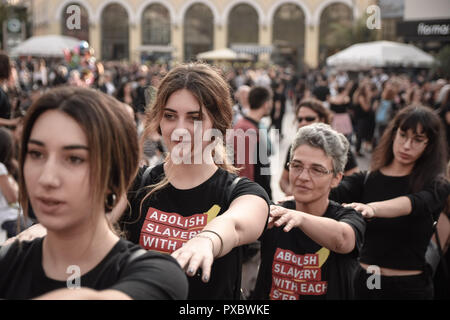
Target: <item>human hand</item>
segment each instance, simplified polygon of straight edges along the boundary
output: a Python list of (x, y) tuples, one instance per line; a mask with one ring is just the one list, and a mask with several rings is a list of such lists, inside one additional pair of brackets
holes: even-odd
[(282, 229), (286, 232), (289, 232), (292, 228), (296, 227), (300, 227), (302, 220), (302, 212), (288, 209), (283, 207), (271, 205), (270, 210), (269, 223), (268, 228), (272, 228), (273, 226), (280, 227), (284, 225), (286, 226)]
[(36, 224), (26, 229), (17, 235), (17, 236), (10, 238), (6, 241), (5, 241), (3, 245), (7, 245), (17, 240), (22, 241), (31, 241), (37, 238), (38, 238), (46, 236), (47, 232), (46, 228), (44, 227), (40, 224)]
[(203, 282), (207, 283), (210, 278), (211, 269), (214, 259), (214, 243), (212, 238), (206, 235), (198, 236), (192, 238), (188, 241), (180, 248), (172, 253), (172, 257), (174, 257), (185, 271), (188, 276), (195, 276), (200, 267), (202, 271), (201, 277)]
[(354, 202), (354, 203), (347, 204), (343, 204), (344, 207), (348, 207), (352, 208), (357, 211), (361, 213), (364, 218), (369, 219), (374, 218), (376, 213), (375, 209), (370, 205), (368, 204), (358, 203)]

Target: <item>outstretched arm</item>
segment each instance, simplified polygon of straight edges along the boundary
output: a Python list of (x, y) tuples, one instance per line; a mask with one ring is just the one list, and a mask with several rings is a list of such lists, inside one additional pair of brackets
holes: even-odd
[(72, 289), (65, 288), (52, 291), (40, 296), (35, 298), (35, 300), (131, 300), (131, 297), (124, 293), (118, 290), (103, 290), (99, 291), (88, 288), (84, 288)]
[(364, 218), (368, 218), (368, 219), (376, 217), (383, 218), (393, 218), (407, 215), (412, 212), (412, 207), (411, 202), (409, 198), (405, 196), (401, 196), (393, 199), (382, 201), (368, 203), (366, 204), (354, 202), (355, 203), (345, 204), (344, 206), (353, 208), (354, 209), (362, 214)]
[(299, 228), (309, 237), (314, 241), (332, 251), (343, 254), (350, 253), (355, 248), (355, 233), (353, 229), (349, 224), (325, 217), (317, 216), (299, 211), (293, 210), (278, 206), (271, 206), (270, 214), (271, 218), (270, 225), (274, 225), (278, 227), (284, 226), (283, 231), (288, 232), (294, 228)]
[(194, 276), (198, 268), (202, 267), (202, 280), (205, 282), (209, 281), (211, 269), (214, 259), (225, 255), (238, 246), (256, 241), (263, 231), (268, 217), (269, 208), (267, 203), (263, 198), (253, 195), (242, 195), (235, 199), (231, 204), (228, 210), (208, 223), (200, 234), (186, 242), (184, 246), (172, 253), (172, 255), (187, 272), (188, 276)]

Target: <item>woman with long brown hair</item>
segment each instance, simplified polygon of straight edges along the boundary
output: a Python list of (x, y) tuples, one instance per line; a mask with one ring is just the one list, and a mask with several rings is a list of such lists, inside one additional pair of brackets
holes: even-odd
[(40, 224), (46, 228), (46, 235), (30, 241), (16, 241), (0, 248), (0, 299), (27, 299), (31, 298), (52, 299), (183, 299), (187, 296), (187, 279), (177, 263), (172, 257), (141, 250), (138, 246), (118, 237), (106, 215), (116, 204), (115, 200), (125, 193), (137, 172), (139, 156), (137, 137), (133, 121), (118, 101), (95, 90), (70, 87), (62, 87), (45, 93), (30, 107), (25, 118), (19, 158), (20, 178), (20, 202), (26, 216), (31, 206)]
[(174, 67), (161, 81), (154, 103), (148, 110), (145, 133), (159, 132), (169, 152), (165, 162), (150, 169), (142, 168), (130, 193), (131, 210), (122, 217), (121, 222), (130, 240), (146, 249), (169, 253), (176, 258), (189, 277), (189, 299), (238, 299), (240, 294), (241, 259), (239, 246), (253, 242), (262, 234), (268, 219), (269, 207), (267, 193), (257, 184), (245, 178), (237, 179), (236, 170), (228, 160), (225, 150), (225, 136), (232, 123), (232, 106), (230, 93), (227, 83), (213, 67), (200, 63), (192, 63)]

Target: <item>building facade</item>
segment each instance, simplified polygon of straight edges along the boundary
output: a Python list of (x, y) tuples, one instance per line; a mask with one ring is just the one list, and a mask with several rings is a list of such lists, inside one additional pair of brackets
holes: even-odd
[(74, 36), (89, 42), (99, 59), (127, 59), (133, 61), (140, 61), (146, 59), (172, 59), (176, 61), (185, 61), (193, 58), (200, 52), (228, 47), (239, 51), (256, 54), (262, 60), (273, 60), (296, 65), (304, 63), (312, 67), (318, 67), (321, 52), (327, 48), (321, 45), (319, 38), (327, 34), (328, 28), (334, 23), (350, 23), (365, 14), (367, 6), (377, 2), (373, 0), (88, 0), (33, 0), (32, 5), (33, 35), (62, 34)]
[(431, 7), (426, 1), (414, 0), (404, 0), (404, 11), (403, 20), (397, 23), (397, 35), (405, 42), (413, 44), (431, 53), (436, 53), (446, 46), (450, 45), (450, 0), (433, 0)]

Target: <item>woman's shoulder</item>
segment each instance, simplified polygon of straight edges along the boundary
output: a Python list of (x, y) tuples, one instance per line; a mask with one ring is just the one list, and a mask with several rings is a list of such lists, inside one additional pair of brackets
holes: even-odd
[(261, 197), (269, 203), (270, 201), (268, 196), (265, 190), (257, 183), (245, 177), (242, 177), (234, 173), (228, 171), (220, 167), (218, 170), (217, 178), (220, 182), (221, 187), (225, 189), (224, 191), (228, 194), (230, 194), (231, 201), (240, 196), (249, 194), (250, 195), (255, 195)]
[(148, 251), (124, 239), (120, 239), (116, 247), (116, 252), (121, 255), (121, 278), (114, 288), (124, 292), (134, 299), (186, 299), (188, 290), (188, 284), (186, 276), (178, 263), (172, 256), (153, 251)]
[(31, 256), (35, 253), (41, 254), (42, 250), (42, 244), (43, 238), (37, 238), (30, 241), (21, 241), (17, 240), (13, 242), (0, 246), (0, 266), (5, 265), (13, 265), (21, 261), (27, 261), (27, 263), (33, 263)]

